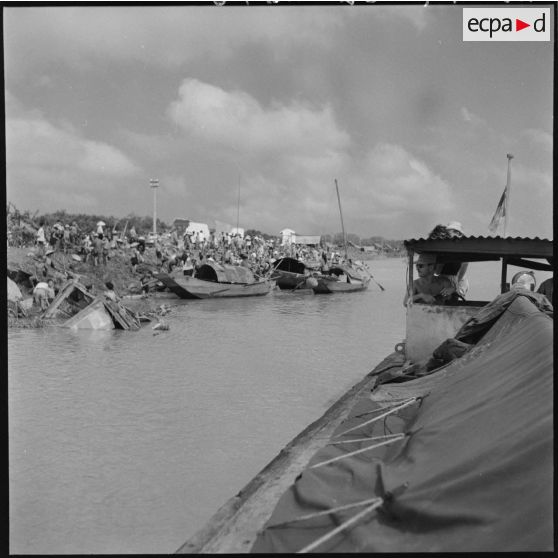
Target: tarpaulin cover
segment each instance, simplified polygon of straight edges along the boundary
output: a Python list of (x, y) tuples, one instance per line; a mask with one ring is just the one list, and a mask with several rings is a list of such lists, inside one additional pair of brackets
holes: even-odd
[[(319, 545), (310, 549), (315, 552), (445, 552), (553, 551), (553, 321), (525, 296), (515, 298), (481, 341), (463, 356), (428, 376), (400, 384), (386, 384), (362, 396), (331, 440), (356, 440), (371, 436), (404, 433), (408, 436), (384, 446), (313, 468), (316, 464), (377, 443), (360, 441), (328, 445), (316, 453), (305, 470), (282, 496), (251, 550), (256, 553), (297, 552), (320, 540)], [(382, 504), (327, 540), (323, 537), (365, 509), (364, 505), (316, 517), (293, 521), (301, 516), (373, 498), (383, 498)], [(362, 424), (410, 399), (408, 406), (367, 425)], [(350, 432), (342, 433), (356, 425), (363, 425)]]
[(212, 281), (223, 283), (253, 283), (256, 281), (252, 272), (249, 268), (227, 264), (222, 264), (211, 262), (200, 266), (200, 268), (196, 274), (196, 278), (203, 280)]

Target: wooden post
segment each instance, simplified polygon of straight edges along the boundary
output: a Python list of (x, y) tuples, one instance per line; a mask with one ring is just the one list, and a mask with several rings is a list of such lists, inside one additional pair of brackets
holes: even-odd
[(505, 292), (506, 292), (506, 288), (507, 268), (507, 260), (504, 256), (502, 259), (501, 280), (501, 294)]
[(413, 275), (413, 264), (414, 254), (413, 250), (408, 250), (408, 277), (407, 282), (408, 280), (407, 290), (409, 298), (410, 299), (412, 295)]

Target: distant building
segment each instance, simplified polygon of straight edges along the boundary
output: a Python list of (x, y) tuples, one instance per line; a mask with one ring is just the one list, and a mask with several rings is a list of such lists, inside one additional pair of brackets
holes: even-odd
[(204, 223), (196, 222), (186, 219), (178, 218), (173, 221), (173, 226), (177, 231), (180, 236), (184, 235), (185, 233), (189, 234), (193, 234), (200, 233), (200, 241), (209, 238), (210, 234), (208, 225)]
[(281, 239), (281, 245), (289, 245), (295, 243), (296, 234), (294, 230), (286, 228), (279, 232)]
[(315, 246), (319, 246), (321, 238), (319, 235), (300, 235), (296, 234), (294, 237), (294, 243), (298, 245)]

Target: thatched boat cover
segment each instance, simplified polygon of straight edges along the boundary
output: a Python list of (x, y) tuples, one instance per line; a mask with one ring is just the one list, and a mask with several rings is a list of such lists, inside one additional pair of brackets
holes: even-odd
[(276, 270), (300, 274), (304, 274), (306, 267), (304, 263), (294, 258), (288, 257), (283, 257), (278, 260), (273, 264), (273, 268)]
[(553, 493), (553, 320), (526, 296), (517, 296), (472, 350), (427, 376), (403, 383), (388, 384), (363, 395), (333, 437), (339, 442), (319, 450), (279, 503), (251, 551), (257, 553), (293, 553), (301, 551), (352, 553), (548, 552), (554, 550)]
[(241, 266), (226, 264), (221, 264), (214, 262), (208, 262), (200, 267), (195, 276), (197, 279), (222, 283), (252, 283), (256, 282), (253, 272), (249, 269)]

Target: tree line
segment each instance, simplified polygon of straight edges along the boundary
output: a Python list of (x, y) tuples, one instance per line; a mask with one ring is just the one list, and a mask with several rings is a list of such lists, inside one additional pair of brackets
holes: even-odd
[[(70, 213), (62, 209), (49, 213), (40, 214), (37, 209), (33, 214), (28, 210), (22, 211), (15, 207), (14, 203), (8, 202), (7, 207), (7, 217), (8, 227), (25, 228), (30, 225), (37, 230), (40, 223), (51, 226), (58, 222), (65, 224), (76, 223), (80, 231), (87, 232), (96, 230), (97, 222), (103, 221), (109, 229), (121, 232), (125, 229), (129, 230), (134, 227), (138, 235), (147, 235), (153, 229), (153, 220), (151, 216), (139, 216), (132, 212), (124, 217), (118, 217), (96, 214)], [(381, 236), (372, 236), (368, 238), (364, 238), (352, 233), (347, 233), (347, 241), (357, 246), (366, 247), (373, 247), (379, 250), (398, 250), (403, 248), (403, 240), (387, 240)], [(334, 245), (343, 245), (343, 237), (342, 233), (322, 235), (322, 241)], [(245, 234), (252, 237), (259, 236), (267, 240), (277, 238), (278, 235), (272, 235), (256, 229), (247, 229)], [(157, 218), (157, 232), (162, 233), (172, 230), (172, 226)]]

